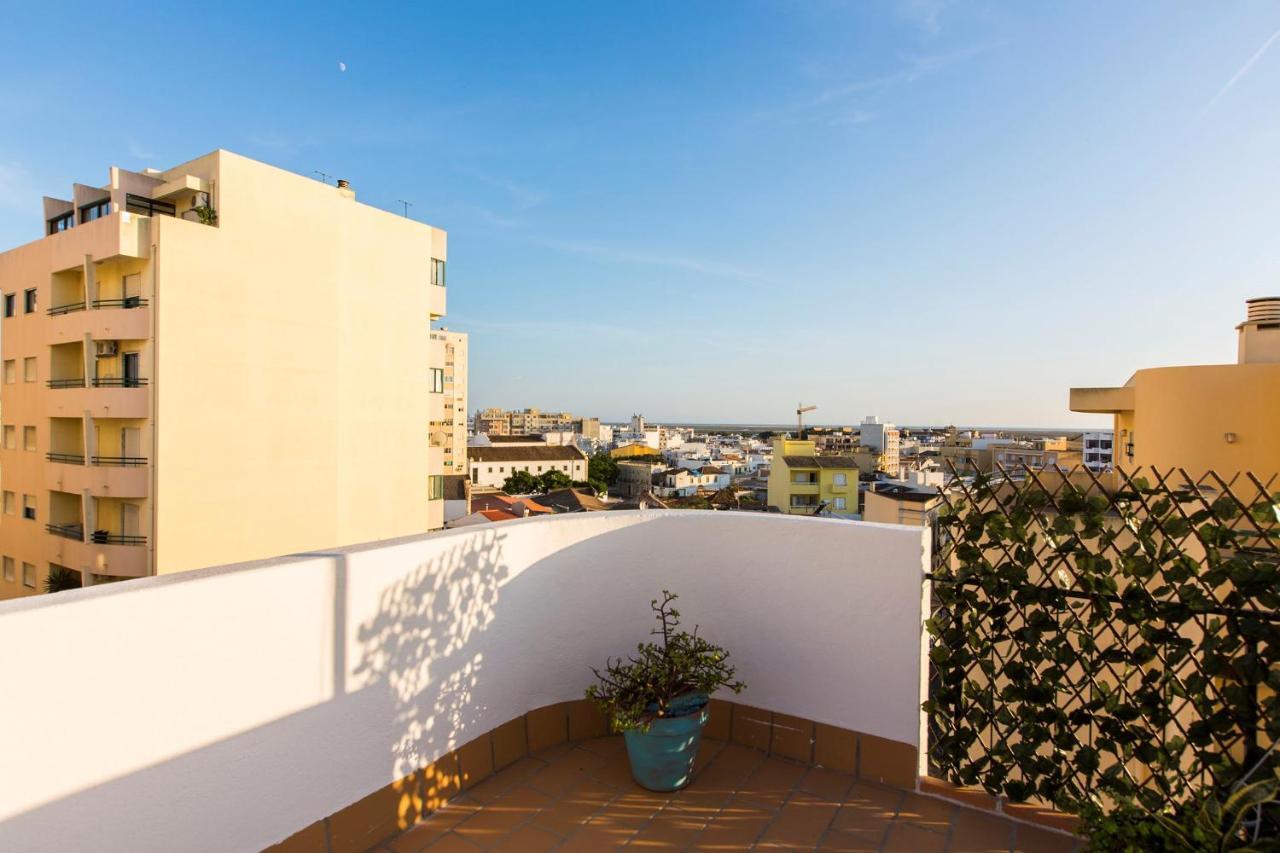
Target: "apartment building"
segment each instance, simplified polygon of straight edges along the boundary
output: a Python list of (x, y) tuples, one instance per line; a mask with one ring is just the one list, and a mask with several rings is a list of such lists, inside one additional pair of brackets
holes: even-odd
[(893, 424), (882, 422), (875, 416), (867, 416), (859, 427), (859, 446), (876, 450), (880, 457), (878, 467), (891, 477), (897, 477), (899, 473), (900, 459), (900, 432)]
[(1097, 472), (1109, 471), (1113, 468), (1114, 440), (1113, 432), (1107, 431), (1092, 431), (1083, 433), (1081, 440), (1083, 455), (1083, 464), (1091, 470)]
[(112, 166), (105, 185), (75, 184), (68, 199), (44, 199), (43, 238), (0, 254), (0, 330), (3, 512), (0, 516), (0, 598), (34, 593), (53, 567), (77, 571), (83, 584), (192, 569), (424, 532), (443, 524), (443, 449), (423, 441), (432, 396), (430, 322), (445, 314), (446, 233), (358, 202), (346, 181), (335, 187), (221, 150), (169, 169), (132, 172)]
[(443, 473), (447, 476), (466, 473), (467, 421), (467, 370), (468, 336), (464, 333), (441, 328), (431, 331), (431, 404), (429, 436), (431, 446), (443, 448)]
[(1164, 471), (1179, 466), (1195, 477), (1211, 470), (1228, 477), (1247, 471), (1264, 478), (1280, 473), (1280, 346), (1280, 296), (1247, 300), (1245, 320), (1237, 326), (1237, 360), (1235, 364), (1168, 367), (1137, 370), (1122, 387), (1074, 387), (1069, 394), (1071, 411), (1111, 414), (1114, 420), (1115, 466), (1127, 470), (1152, 466)]
[(775, 437), (773, 444), (773, 461), (769, 476), (767, 499), (768, 505), (784, 513), (810, 515), (826, 515), (851, 518), (858, 512), (859, 471), (857, 462), (852, 456), (818, 455), (814, 441)]

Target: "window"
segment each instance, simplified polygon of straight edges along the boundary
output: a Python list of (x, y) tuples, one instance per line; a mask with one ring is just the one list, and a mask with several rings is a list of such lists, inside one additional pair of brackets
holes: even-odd
[(23, 517), (28, 520), (36, 520), (36, 500), (34, 495), (23, 494)]
[(443, 370), (438, 368), (431, 368), (431, 393), (443, 393), (444, 387)]
[(28, 314), (34, 313), (37, 309), (37, 291), (34, 287), (24, 291), (24, 312)]
[[(843, 473), (836, 473), (834, 476), (834, 486), (847, 486), (847, 474)], [(844, 499), (838, 499), (842, 501)]]
[(439, 500), (444, 498), (444, 477), (441, 475), (430, 475), (428, 478), (429, 492), (429, 500)]
[(176, 216), (176, 209), (173, 204), (127, 193), (125, 208), (127, 212), (150, 216), (161, 215)]
[(23, 449), (26, 451), (36, 451), (36, 427), (32, 426), (23, 426)]
[(14, 515), (16, 511), (16, 496), (14, 492), (10, 491), (3, 491), (3, 510), (6, 515)]
[(4, 381), (5, 384), (12, 384), (16, 382), (16, 360), (11, 359), (4, 361), (3, 367)]
[(36, 357), (26, 357), (24, 360), (24, 382), (32, 383), (37, 381), (37, 362)]
[(3, 447), (7, 450), (12, 450), (16, 449), (16, 428), (10, 424), (3, 426)]
[(80, 223), (86, 223), (104, 217), (110, 213), (110, 203), (108, 198), (86, 204), (80, 208)]
[(59, 233), (67, 230), (74, 226), (74, 213), (69, 211), (68, 212), (52, 218), (48, 220), (48, 235)]
[(16, 315), (16, 294), (10, 293), (4, 295), (4, 318), (10, 318)]
[(846, 498), (842, 497), (834, 497), (834, 510), (845, 510), (847, 507)]
[(22, 565), (23, 579), (23, 585), (29, 588), (36, 588), (36, 569), (34, 565), (29, 563), (24, 562)]
[(8, 582), (13, 582), (15, 579), (15, 562), (13, 558), (7, 556), (3, 558), (3, 579)]
[(431, 282), (433, 285), (446, 286), (446, 261), (433, 258), (431, 260)]

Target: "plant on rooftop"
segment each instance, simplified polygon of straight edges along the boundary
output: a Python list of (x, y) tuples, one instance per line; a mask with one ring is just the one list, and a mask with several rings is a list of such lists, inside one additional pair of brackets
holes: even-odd
[(1199, 793), (1182, 802), (1170, 804), (1159, 810), (1151, 810), (1130, 799), (1115, 802), (1108, 811), (1093, 803), (1083, 809), (1081, 830), (1088, 840), (1088, 850), (1094, 853), (1197, 853), (1201, 851), (1280, 851), (1277, 817), (1279, 781), (1273, 778), (1241, 784), (1217, 796)]
[(675, 790), (688, 783), (707, 713), (708, 695), (722, 688), (738, 693), (746, 686), (735, 678), (735, 667), (728, 663), (728, 652), (691, 632), (679, 630), (680, 613), (670, 605), (678, 596), (664, 589), (662, 598), (649, 602), (659, 626), (650, 633), (661, 638), (661, 642), (639, 643), (634, 657), (608, 659), (603, 671), (593, 668), (598, 683), (586, 688), (586, 697), (598, 706), (614, 730), (624, 732), (633, 773), (638, 783), (653, 790)]
[(46, 593), (53, 593), (71, 589), (77, 589), (82, 586), (79, 573), (63, 567), (55, 566), (50, 568), (44, 584)]
[(216, 211), (211, 206), (206, 204), (193, 208), (197, 215), (199, 222), (206, 225), (215, 225), (219, 219)]

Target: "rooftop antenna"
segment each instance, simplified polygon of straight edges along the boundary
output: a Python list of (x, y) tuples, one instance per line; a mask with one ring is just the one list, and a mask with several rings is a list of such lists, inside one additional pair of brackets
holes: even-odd
[(817, 409), (816, 405), (812, 405), (806, 406), (801, 403), (798, 403), (798, 407), (796, 411), (798, 426), (797, 438), (803, 438), (803, 414)]
[(320, 176), (320, 178), (323, 182), (327, 184), (331, 176), (328, 174), (318, 170), (313, 170), (313, 173)]
[(404, 205), (404, 215), (407, 219), (409, 215), (408, 212), (409, 207), (413, 206), (412, 203), (404, 200), (397, 200), (400, 204)]

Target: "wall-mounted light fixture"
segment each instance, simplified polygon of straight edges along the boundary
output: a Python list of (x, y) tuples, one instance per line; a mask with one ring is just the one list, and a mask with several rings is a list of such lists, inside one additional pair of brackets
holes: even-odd
[(1231, 444), (1235, 443), (1237, 439), (1237, 435), (1233, 432), (1226, 432), (1224, 435), (1224, 439), (1226, 443)]

